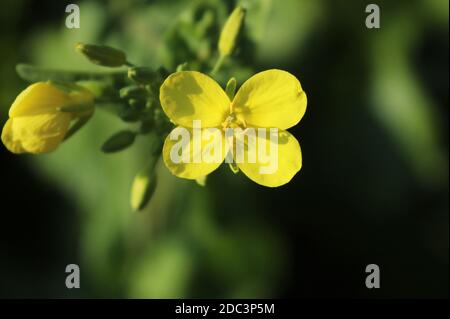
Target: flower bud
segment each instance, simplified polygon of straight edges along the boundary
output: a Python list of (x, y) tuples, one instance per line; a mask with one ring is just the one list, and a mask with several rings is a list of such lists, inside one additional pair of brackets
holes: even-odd
[(233, 77), (227, 82), (226, 89), (226, 93), (230, 100), (231, 101), (234, 99), (237, 83), (235, 78)]
[(135, 133), (129, 130), (124, 130), (118, 132), (113, 135), (102, 145), (101, 150), (106, 153), (111, 153), (115, 152), (120, 151), (132, 145), (135, 139), (136, 135)]
[(142, 171), (137, 174), (133, 181), (131, 189), (130, 200), (130, 204), (133, 211), (138, 211), (143, 209), (149, 201), (154, 193), (157, 184), (157, 180), (156, 176), (155, 171), (156, 158), (152, 157), (151, 161), (147, 165)]
[(87, 57), (92, 63), (97, 64), (102, 66), (113, 67), (119, 67), (127, 64), (126, 56), (125, 53), (117, 49), (107, 46), (78, 43), (76, 46), (76, 50), (80, 53)]
[(230, 55), (235, 46), (235, 43), (238, 35), (245, 15), (245, 11), (242, 7), (238, 6), (234, 10), (228, 18), (221, 32), (218, 45), (219, 52), (221, 56), (226, 56)]
[(132, 67), (128, 69), (128, 76), (129, 78), (137, 83), (142, 84), (147, 84), (151, 83), (157, 79), (158, 75), (157, 73), (150, 68), (146, 67)]
[(119, 111), (119, 117), (125, 122), (131, 122), (129, 123), (138, 122), (141, 118), (141, 111), (135, 108), (131, 107), (124, 107), (123, 109)]
[(62, 88), (61, 86), (46, 82), (39, 82), (31, 85), (19, 94), (9, 110), (9, 118), (2, 131), (1, 139), (5, 146), (13, 153), (29, 153), (38, 154), (54, 151), (64, 139), (70, 128), (73, 121), (84, 117), (88, 118), (94, 112), (93, 103), (93, 96), (88, 90), (75, 86)]
[(130, 86), (124, 87), (120, 89), (119, 94), (120, 97), (125, 99), (130, 98), (140, 99), (144, 99), (146, 98), (148, 94), (146, 90), (136, 85), (132, 85)]

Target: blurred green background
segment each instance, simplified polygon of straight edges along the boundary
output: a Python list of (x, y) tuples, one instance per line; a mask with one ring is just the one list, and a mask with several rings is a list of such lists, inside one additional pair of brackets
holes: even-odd
[[(130, 125), (99, 109), (87, 126), (54, 153), (40, 156), (12, 155), (1, 145), (0, 297), (126, 297), (149, 298), (204, 297), (363, 297), (367, 298), (448, 297), (448, 48), (448, 0), (376, 1), (381, 9), (381, 29), (365, 28), (365, 6), (372, 2), (355, 0), (246, 0), (236, 1), (248, 8), (245, 27), (238, 49), (219, 76), (221, 83), (234, 74), (240, 83), (255, 72), (272, 68), (286, 69), (297, 76), (308, 96), (308, 110), (300, 124), (291, 130), (302, 146), (303, 168), (289, 185), (275, 189), (261, 187), (240, 174), (234, 175), (225, 165), (209, 177), (206, 188), (171, 176), (161, 162), (158, 166), (159, 185), (152, 200), (144, 212), (133, 213), (129, 207), (129, 188), (136, 172), (145, 162), (149, 141), (141, 137), (131, 149), (110, 156), (99, 151), (103, 141), (119, 129)], [(15, 74), (15, 64), (22, 62), (63, 69), (99, 70), (73, 51), (76, 41), (111, 45), (125, 50), (133, 63), (154, 67), (162, 65), (170, 69), (186, 61), (200, 69), (207, 69), (214, 54), (220, 28), (236, 3), (232, 1), (78, 1), (81, 11), (81, 29), (65, 29), (65, 6), (71, 2), (5, 0), (0, 5), (0, 116), (2, 125), (15, 96), (28, 85)], [(365, 288), (365, 265), (375, 263), (381, 267), (381, 289), (371, 290)], [(73, 263), (81, 266), (81, 289), (65, 288), (65, 265)]]

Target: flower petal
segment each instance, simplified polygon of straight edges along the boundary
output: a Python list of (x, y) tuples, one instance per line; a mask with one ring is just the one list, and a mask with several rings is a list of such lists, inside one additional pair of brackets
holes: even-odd
[(3, 143), (10, 152), (17, 154), (24, 153), (26, 152), (24, 148), (23, 149), (22, 144), (20, 140), (14, 139), (14, 137), (12, 129), (12, 125), (13, 119), (8, 119), (3, 128), (2, 132), (1, 139)]
[[(197, 179), (209, 174), (220, 166), (225, 156), (225, 145), (223, 137), (223, 132), (218, 129), (212, 128), (193, 131), (193, 129), (181, 127), (176, 127), (166, 138), (163, 148), (163, 159), (166, 166), (172, 174), (178, 177), (189, 179)], [(216, 149), (218, 153), (214, 154), (213, 142), (215, 137), (218, 143)], [(210, 156), (210, 160), (205, 161), (206, 155), (216, 155), (216, 157)], [(195, 134), (203, 134), (204, 139), (201, 139)], [(207, 132), (211, 132), (210, 136), (206, 136)]]
[(180, 71), (172, 74), (165, 80), (160, 89), (160, 101), (163, 109), (167, 116), (176, 124), (186, 127), (193, 127), (193, 120), (201, 120), (202, 127), (215, 127), (220, 125), (226, 118), (231, 103), (228, 97), (222, 88), (211, 78), (204, 74), (194, 71)]
[(69, 127), (72, 118), (71, 115), (60, 113), (50, 113), (31, 116), (23, 116), (9, 119), (5, 125), (2, 135), (2, 141), (9, 150), (15, 153), (21, 153), (26, 152), (36, 154), (50, 152), (56, 149), (62, 141)]
[[(237, 164), (240, 170), (248, 177), (255, 182), (261, 185), (271, 187), (277, 187), (289, 182), (297, 172), (301, 169), (302, 163), (302, 159), (300, 145), (293, 135), (286, 131), (281, 130), (277, 130), (273, 133), (267, 132), (267, 136), (256, 135), (257, 144), (244, 145), (244, 161)], [(252, 157), (248, 155), (253, 149), (256, 153), (256, 162), (251, 163), (247, 160)], [(259, 154), (261, 147), (265, 147), (265, 153), (268, 157), (263, 160)], [(277, 137), (277, 141), (271, 141), (270, 136)], [(272, 151), (273, 157), (270, 157), (270, 150), (272, 146)], [(256, 146), (256, 150), (254, 150), (253, 146)]]
[(243, 84), (237, 93), (233, 101), (233, 105), (234, 111), (238, 118), (243, 119), (249, 126), (260, 127), (274, 127), (285, 130), (297, 124), (303, 116), (306, 110), (307, 99), (299, 81), (295, 76), (285, 71), (273, 69), (261, 72), (254, 75)]
[(57, 108), (70, 103), (70, 98), (68, 94), (52, 85), (44, 82), (39, 82), (33, 84), (28, 87), (17, 96), (9, 111), (9, 116), (11, 117), (27, 116), (52, 112), (56, 112)]

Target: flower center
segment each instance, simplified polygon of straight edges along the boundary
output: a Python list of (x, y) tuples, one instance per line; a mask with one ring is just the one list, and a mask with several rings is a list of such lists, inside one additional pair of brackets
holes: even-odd
[(222, 128), (225, 130), (227, 128), (234, 128), (232, 129), (238, 128), (245, 129), (247, 126), (244, 120), (238, 117), (234, 111), (233, 109), (233, 105), (231, 103), (230, 106), (230, 113), (222, 124)]

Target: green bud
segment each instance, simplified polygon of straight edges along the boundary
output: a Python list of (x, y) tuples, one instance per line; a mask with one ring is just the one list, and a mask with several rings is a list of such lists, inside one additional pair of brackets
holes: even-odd
[(146, 85), (145, 88), (149, 95), (158, 97), (159, 96), (159, 92), (161, 84), (159, 81), (155, 81), (155, 82)]
[(226, 93), (231, 101), (235, 98), (234, 97), (236, 89), (236, 84), (237, 86), (236, 80), (233, 76), (228, 82), (226, 86)]
[(112, 67), (119, 67), (127, 64), (126, 56), (125, 53), (117, 49), (107, 46), (78, 43), (76, 46), (76, 50), (80, 53), (87, 57), (92, 63), (103, 66)]
[(154, 100), (152, 99), (148, 99), (146, 102), (145, 108), (146, 107), (147, 109), (151, 109), (155, 104)]
[(227, 20), (221, 32), (218, 45), (219, 52), (221, 56), (226, 56), (230, 55), (234, 48), (235, 44), (237, 38), (245, 15), (245, 11), (241, 6), (236, 7)]
[(139, 99), (129, 99), (128, 102), (129, 106), (137, 110), (141, 110), (145, 108), (146, 102), (145, 100)]
[(157, 180), (155, 172), (155, 167), (157, 159), (156, 157), (152, 157), (150, 161), (143, 170), (138, 173), (135, 177), (132, 184), (130, 198), (130, 204), (133, 211), (138, 211), (143, 209), (149, 201), (154, 193), (157, 184)]
[(135, 139), (136, 135), (135, 133), (129, 130), (125, 130), (117, 132), (113, 135), (102, 145), (101, 150), (106, 153), (110, 153), (120, 151), (132, 145)]
[(179, 64), (176, 69), (177, 72), (183, 71), (187, 70), (188, 64), (186, 61), (185, 63)]
[(128, 122), (135, 122), (139, 121), (141, 116), (141, 112), (135, 108), (129, 107), (125, 107), (124, 109), (119, 112), (119, 116), (123, 121)]
[(166, 78), (170, 75), (170, 72), (168, 70), (163, 67), (159, 67), (157, 70), (157, 72), (159, 76), (159, 78), (161, 82), (162, 83), (165, 79)]
[(137, 83), (142, 84), (146, 84), (154, 82), (157, 78), (158, 76), (156, 72), (150, 68), (146, 67), (132, 67), (128, 69), (128, 76), (129, 78)]
[(153, 113), (153, 119), (155, 127), (155, 131), (159, 134), (162, 134), (166, 132), (171, 126), (166, 116), (160, 108), (156, 108)]
[(120, 89), (119, 93), (120, 97), (125, 99), (128, 98), (144, 99), (148, 96), (146, 90), (139, 86), (135, 85), (131, 85)]
[(152, 129), (154, 125), (153, 120), (149, 119), (150, 120), (143, 121), (139, 129), (139, 133), (141, 134), (145, 134), (149, 133)]

